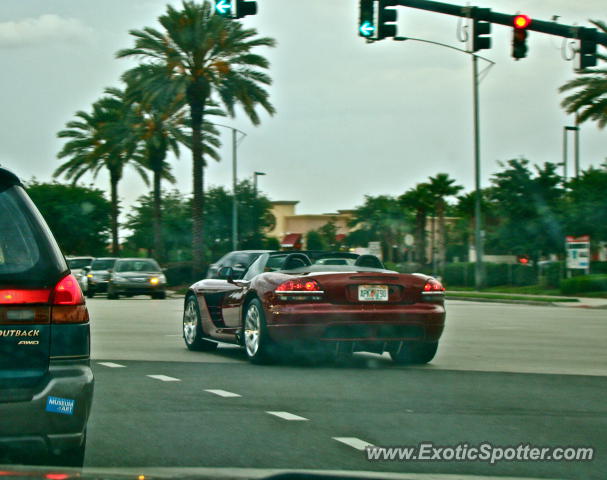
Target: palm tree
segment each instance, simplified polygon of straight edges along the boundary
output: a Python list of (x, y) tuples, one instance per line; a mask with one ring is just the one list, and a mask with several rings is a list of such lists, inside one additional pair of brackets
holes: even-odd
[[(574, 113), (578, 114), (576, 122), (581, 123), (587, 120), (597, 121), (600, 129), (604, 128), (607, 124), (607, 68), (590, 68), (580, 71), (580, 76), (563, 85), (559, 90), (562, 92), (573, 90), (577, 90), (562, 101), (562, 105), (568, 113)], [(590, 22), (604, 32), (607, 33), (607, 23), (598, 20), (594, 20)], [(598, 54), (597, 58), (607, 62), (607, 55)]]
[(433, 198), (435, 215), (438, 219), (438, 253), (437, 258), (438, 262), (438, 272), (443, 273), (446, 259), (446, 239), (445, 212), (447, 205), (446, 198), (456, 195), (464, 188), (455, 184), (456, 179), (451, 179), (447, 173), (439, 173), (434, 177), (430, 177), (428, 185), (428, 189)]
[(135, 38), (135, 47), (117, 52), (118, 57), (136, 57), (158, 67), (155, 74), (145, 78), (142, 84), (146, 97), (150, 99), (167, 91), (184, 98), (189, 110), (193, 169), (193, 248), (194, 271), (197, 275), (202, 272), (204, 256), (203, 215), (204, 203), (204, 137), (203, 130), (205, 116), (212, 114), (208, 111), (209, 100), (218, 96), (229, 115), (234, 116), (235, 105), (240, 105), (253, 124), (260, 124), (260, 119), (256, 108), (260, 105), (269, 115), (275, 112), (264, 86), (271, 84), (271, 78), (262, 71), (269, 68), (269, 62), (262, 56), (252, 53), (253, 48), (261, 46), (274, 47), (276, 42), (272, 39), (258, 36), (256, 29), (245, 29), (239, 22), (214, 14), (210, 3), (205, 0), (201, 5), (189, 0), (183, 0), (180, 11), (169, 5), (165, 14), (158, 18), (163, 31), (148, 27), (130, 32)]
[[(165, 260), (165, 249), (162, 222), (162, 195), (161, 180), (165, 179), (175, 184), (175, 180), (170, 171), (170, 167), (166, 159), (168, 152), (172, 151), (178, 158), (180, 154), (179, 144), (191, 146), (190, 138), (184, 131), (189, 124), (184, 95), (175, 94), (169, 88), (152, 97), (145, 96), (145, 79), (160, 73), (161, 66), (144, 64), (124, 72), (122, 79), (127, 83), (126, 100), (134, 104), (138, 119), (133, 134), (143, 144), (142, 153), (142, 163), (153, 172), (153, 224), (155, 256), (161, 261)], [(205, 122), (203, 126), (203, 152), (218, 161), (220, 157), (216, 149), (220, 146), (219, 133), (212, 124)], [(215, 116), (225, 116), (225, 114), (209, 101), (208, 111)]]
[(414, 245), (415, 251), (415, 261), (421, 266), (425, 265), (426, 261), (426, 230), (427, 216), (429, 211), (432, 207), (431, 195), (427, 184), (420, 183), (399, 197), (402, 207), (415, 211), (415, 241)]
[(54, 173), (55, 178), (61, 175), (75, 183), (86, 173), (92, 173), (95, 179), (101, 170), (106, 169), (110, 177), (112, 253), (119, 254), (118, 221), (119, 212), (118, 183), (122, 178), (124, 169), (127, 164), (132, 165), (147, 184), (148, 180), (144, 167), (138, 160), (138, 143), (134, 141), (131, 133), (136, 116), (132, 106), (124, 101), (124, 95), (122, 91), (115, 89), (93, 104), (91, 114), (79, 110), (75, 115), (77, 119), (67, 123), (66, 128), (58, 133), (58, 137), (69, 139), (58, 155), (59, 159), (69, 158)]

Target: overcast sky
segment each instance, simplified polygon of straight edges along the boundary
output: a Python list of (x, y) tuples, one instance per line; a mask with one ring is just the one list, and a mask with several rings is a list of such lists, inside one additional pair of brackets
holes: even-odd
[[(250, 177), (254, 171), (266, 172), (259, 186), (272, 200), (300, 200), (299, 213), (322, 213), (351, 208), (362, 203), (364, 195), (397, 195), (438, 172), (447, 172), (468, 190), (473, 186), (471, 61), (467, 55), (424, 43), (385, 41), (369, 44), (357, 36), (358, 0), (260, 0), (258, 16), (244, 18), (244, 24), (278, 40), (278, 48), (259, 50), (272, 61), (272, 100), (278, 112), (274, 117), (263, 116), (262, 126), (254, 127), (243, 117), (225, 121), (249, 134), (239, 148), (239, 177)], [(25, 178), (34, 177), (47, 181), (60, 163), (56, 156), (62, 145), (55, 135), (78, 109), (88, 110), (106, 87), (119, 85), (119, 75), (133, 63), (113, 58), (117, 50), (133, 44), (127, 30), (156, 25), (156, 18), (164, 12), (167, 0), (1, 0), (0, 5), (0, 55), (1, 61), (0, 162)], [(530, 31), (528, 58), (515, 62), (511, 57), (511, 28), (493, 26), (493, 49), (481, 52), (496, 63), (481, 85), (482, 178), (485, 186), (500, 160), (524, 156), (536, 163), (562, 160), (562, 128), (573, 120), (560, 109), (559, 86), (573, 77), (574, 62), (562, 59), (562, 40)], [(561, 23), (585, 25), (590, 18), (607, 20), (605, 0), (498, 0), (487, 0), (474, 4), (505, 13), (521, 12), (546, 21), (559, 14)], [(400, 7), (398, 33), (463, 47), (457, 38), (457, 18)], [(607, 131), (601, 131), (593, 124), (584, 125), (581, 134), (581, 167), (601, 164), (607, 156)], [(231, 143), (225, 134), (221, 162), (209, 165), (205, 185), (231, 185)], [(120, 188), (120, 198), (128, 205), (147, 190), (133, 170), (128, 170)], [(179, 190), (191, 192), (191, 159), (187, 150), (173, 164)], [(107, 190), (107, 175), (100, 175), (96, 184)]]

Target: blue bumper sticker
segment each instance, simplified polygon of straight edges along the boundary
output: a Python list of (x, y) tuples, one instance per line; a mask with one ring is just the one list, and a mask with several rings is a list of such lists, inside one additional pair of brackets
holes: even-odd
[(47, 397), (46, 410), (48, 412), (64, 414), (68, 415), (72, 415), (75, 403), (75, 400), (51, 396)]

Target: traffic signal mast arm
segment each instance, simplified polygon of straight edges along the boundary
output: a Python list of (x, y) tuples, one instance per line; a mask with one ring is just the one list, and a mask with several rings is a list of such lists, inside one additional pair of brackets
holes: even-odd
[[(513, 27), (513, 20), (516, 15), (499, 13), (486, 9), (467, 6), (460, 6), (452, 4), (427, 0), (397, 0), (397, 5), (413, 8), (462, 17), (485, 21), (510, 27)], [(585, 40), (601, 44), (607, 47), (607, 34), (599, 31), (593, 28), (564, 25), (553, 22), (533, 19), (527, 29), (529, 30), (562, 37), (576, 39)]]

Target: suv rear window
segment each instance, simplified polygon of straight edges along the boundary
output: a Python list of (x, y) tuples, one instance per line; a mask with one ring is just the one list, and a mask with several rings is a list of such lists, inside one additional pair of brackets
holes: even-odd
[(7, 189), (0, 189), (0, 286), (53, 286), (67, 270), (67, 266), (47, 226), (36, 208), (20, 186), (13, 186)]

